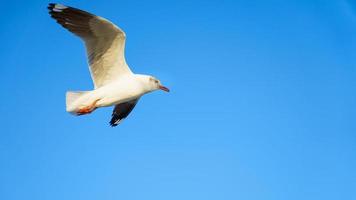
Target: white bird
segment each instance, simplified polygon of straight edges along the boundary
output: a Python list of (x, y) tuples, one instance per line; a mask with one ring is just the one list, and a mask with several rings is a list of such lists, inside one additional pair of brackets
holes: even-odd
[(94, 85), (94, 89), (90, 91), (68, 91), (66, 94), (66, 111), (73, 114), (78, 115), (88, 114), (100, 107), (105, 107), (115, 105), (110, 123), (111, 126), (117, 126), (133, 109), (141, 96), (147, 93), (160, 89), (164, 91), (169, 92), (168, 88), (162, 85), (158, 79), (148, 75), (134, 74), (130, 69), (126, 63), (124, 55), (125, 41), (125, 33), (118, 27), (111, 22), (103, 18), (75, 8), (58, 4), (51, 3), (48, 7), (50, 15), (61, 25), (68, 30), (81, 38), (85, 43), (90, 72)]

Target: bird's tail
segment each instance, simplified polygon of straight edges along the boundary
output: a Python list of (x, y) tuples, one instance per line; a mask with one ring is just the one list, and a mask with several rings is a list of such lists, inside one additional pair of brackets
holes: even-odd
[(78, 103), (76, 103), (79, 98), (88, 92), (90, 91), (67, 91), (66, 94), (66, 111), (69, 112), (75, 112), (77, 106), (75, 105)]

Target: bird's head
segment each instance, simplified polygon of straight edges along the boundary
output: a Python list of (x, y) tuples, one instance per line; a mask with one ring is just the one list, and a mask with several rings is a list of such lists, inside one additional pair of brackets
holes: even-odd
[(156, 78), (152, 76), (148, 75), (143, 75), (137, 74), (135, 75), (142, 84), (143, 82), (143, 87), (145, 88), (146, 92), (151, 92), (157, 90), (162, 90), (166, 92), (167, 92), (171, 91), (166, 87), (162, 85), (160, 81)]
[(162, 85), (160, 81), (156, 78), (152, 76), (148, 76), (148, 80), (149, 84), (153, 91), (154, 90), (162, 90), (166, 92), (167, 92), (171, 91), (166, 87)]

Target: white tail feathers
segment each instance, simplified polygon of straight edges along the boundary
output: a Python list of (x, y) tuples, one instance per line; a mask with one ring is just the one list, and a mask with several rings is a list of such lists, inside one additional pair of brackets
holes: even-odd
[(75, 102), (82, 96), (88, 92), (89, 91), (67, 91), (66, 94), (66, 108), (67, 112), (74, 112), (76, 109), (76, 104)]

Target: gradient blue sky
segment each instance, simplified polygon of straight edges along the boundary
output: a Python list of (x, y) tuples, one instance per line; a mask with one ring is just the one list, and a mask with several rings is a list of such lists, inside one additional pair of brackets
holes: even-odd
[(58, 25), (47, 15), (47, 1), (14, 1), (2, 2), (0, 23), (1, 97), (0, 114), (0, 199), (7, 200), (98, 200), (183, 200), (243, 200), (315, 200), (356, 199), (356, 2), (352, 0), (264, 0), (168, 1), (66, 1), (62, 3), (87, 10), (111, 20), (125, 30), (127, 37), (126, 58), (134, 72), (155, 75), (171, 89), (171, 93), (156, 92), (143, 97), (128, 119), (116, 128), (108, 127), (112, 108), (99, 109), (89, 116), (75, 117), (65, 113), (65, 91), (70, 90), (89, 90), (92, 86), (81, 41)]

